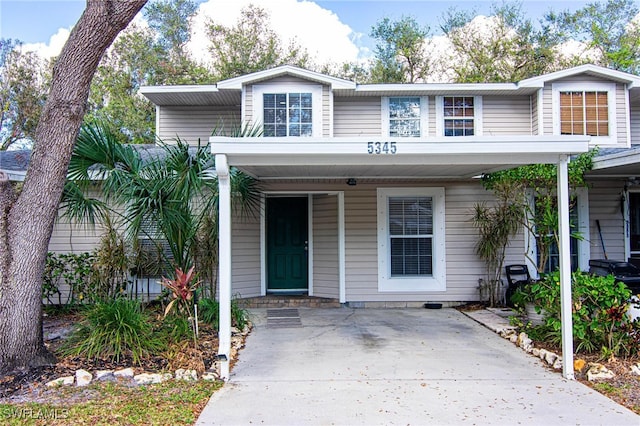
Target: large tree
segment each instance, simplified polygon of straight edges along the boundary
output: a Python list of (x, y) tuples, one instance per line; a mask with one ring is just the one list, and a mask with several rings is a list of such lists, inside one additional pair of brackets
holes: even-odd
[(98, 120), (109, 125), (110, 131), (117, 135), (120, 142), (145, 143), (154, 143), (155, 108), (152, 103), (137, 93), (142, 85), (185, 84), (211, 83), (212, 75), (203, 65), (196, 62), (190, 55), (186, 46), (191, 33), (191, 19), (196, 9), (195, 2), (182, 0), (176, 2), (163, 0), (150, 3), (143, 11), (148, 21), (149, 27), (139, 24), (132, 24), (119, 36), (100, 63), (91, 87), (89, 103), (88, 121)]
[(428, 46), (427, 39), (431, 29), (427, 26), (421, 26), (412, 16), (404, 16), (398, 21), (393, 21), (388, 18), (382, 18), (371, 30), (371, 37), (377, 40), (375, 55), (371, 70), (372, 83), (409, 83), (424, 82), (429, 75), (431, 56), (427, 50)]
[(45, 101), (50, 71), (47, 61), (42, 60), (35, 52), (23, 52), (20, 43), (9, 39), (0, 39), (0, 150), (5, 150), (16, 144), (28, 145), (34, 140), (37, 123)]
[(505, 3), (493, 9), (490, 17), (478, 16), (473, 12), (451, 9), (445, 14), (441, 27), (450, 43), (450, 47), (441, 67), (443, 73), (456, 82), (511, 82), (542, 74), (549, 71), (555, 62), (554, 47), (556, 40), (550, 37), (546, 28), (537, 30), (530, 19), (526, 18), (519, 3)]
[(598, 63), (604, 66), (636, 74), (640, 71), (640, 24), (636, 18), (639, 12), (636, 0), (609, 0), (605, 2), (595, 2), (573, 12), (565, 11), (558, 13), (549, 13), (546, 18), (550, 28), (554, 28), (563, 40), (576, 40), (582, 42), (585, 51), (598, 54)]
[(213, 56), (213, 67), (219, 80), (230, 78), (287, 64), (305, 67), (309, 65), (309, 54), (294, 39), (285, 44), (270, 26), (269, 15), (265, 10), (257, 6), (250, 5), (241, 10), (241, 15), (234, 27), (209, 22), (207, 28), (209, 38), (211, 43), (210, 50)]
[(41, 295), (42, 279), (48, 246), (65, 181), (71, 154), (85, 113), (90, 84), (101, 57), (120, 31), (125, 28), (144, 5), (147, 0), (87, 0), (86, 8), (70, 35), (54, 67), (51, 88), (35, 133), (35, 144), (25, 181), (19, 193), (4, 175), (0, 180), (0, 325), (0, 374), (19, 368), (29, 368), (51, 363), (55, 359), (43, 344), (41, 321), (42, 309)]

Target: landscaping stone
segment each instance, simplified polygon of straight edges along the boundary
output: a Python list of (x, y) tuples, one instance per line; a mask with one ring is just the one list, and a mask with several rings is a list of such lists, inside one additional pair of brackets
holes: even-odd
[(192, 381), (197, 381), (198, 379), (197, 373), (196, 370), (190, 369), (179, 369), (175, 371), (175, 380)]
[(558, 356), (557, 356), (552, 366), (552, 368), (557, 370), (561, 370), (563, 366), (562, 357)]
[(75, 376), (76, 386), (81, 387), (82, 387), (86, 386), (90, 384), (93, 378), (92, 374), (84, 369), (80, 369), (75, 372)]
[(545, 356), (544, 360), (550, 365), (553, 366), (556, 361), (558, 358), (558, 357), (555, 353), (548, 351), (547, 350)]
[(114, 371), (113, 374), (116, 377), (134, 378), (134, 372), (133, 368), (129, 367), (124, 369)]
[(219, 377), (217, 373), (213, 371), (206, 371), (202, 376), (202, 380), (207, 381), (214, 381), (218, 379)]
[(64, 376), (66, 377), (61, 377), (50, 381), (46, 383), (46, 386), (49, 387), (68, 386), (73, 385), (75, 379), (74, 376)]
[(532, 339), (530, 339), (526, 333), (522, 332), (518, 335), (517, 343), (518, 346), (526, 351), (531, 352), (531, 348), (533, 343)]
[(154, 384), (161, 383), (167, 380), (165, 375), (157, 373), (142, 373), (134, 376), (134, 380), (136, 384), (141, 385)]
[(589, 381), (606, 380), (615, 377), (615, 374), (611, 371), (607, 369), (604, 365), (597, 363), (589, 363), (589, 369), (587, 372), (587, 378)]
[(640, 363), (638, 363), (636, 364), (631, 366), (630, 370), (632, 374), (634, 374), (640, 376)]
[(95, 379), (99, 381), (106, 381), (115, 379), (114, 372), (113, 370), (99, 370), (95, 372)]
[(536, 357), (539, 357), (540, 353), (540, 349), (538, 348), (533, 348), (531, 354)]

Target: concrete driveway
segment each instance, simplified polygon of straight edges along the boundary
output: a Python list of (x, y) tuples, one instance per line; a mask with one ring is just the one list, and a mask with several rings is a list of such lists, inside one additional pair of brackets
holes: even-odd
[(225, 387), (214, 394), (198, 421), (197, 425), (375, 425), (444, 425), (640, 425), (639, 416), (578, 382), (564, 380), (559, 373), (550, 371), (540, 361), (454, 309), (320, 309), (301, 308), (280, 314), (264, 309), (250, 311), (255, 325)]

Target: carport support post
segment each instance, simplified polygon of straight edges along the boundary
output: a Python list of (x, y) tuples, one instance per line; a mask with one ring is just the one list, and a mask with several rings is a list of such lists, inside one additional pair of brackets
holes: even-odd
[(558, 226), (559, 232), (560, 289), (561, 303), (562, 360), (563, 376), (567, 379), (574, 380), (573, 353), (573, 340), (571, 278), (570, 249), (569, 194), (568, 169), (569, 156), (561, 156), (557, 165), (557, 192), (559, 212)]
[(231, 341), (231, 206), (230, 175), (226, 155), (216, 153), (215, 160), (215, 166), (218, 180), (219, 194), (218, 211), (219, 234), (218, 238), (219, 280), (219, 338), (218, 359), (220, 367), (220, 379), (229, 380), (229, 369)]

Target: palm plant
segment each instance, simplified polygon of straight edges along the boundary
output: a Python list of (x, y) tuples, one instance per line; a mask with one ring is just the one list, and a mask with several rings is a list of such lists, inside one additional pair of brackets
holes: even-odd
[[(217, 223), (218, 187), (216, 177), (213, 172), (214, 160), (208, 145), (191, 146), (177, 137), (175, 144), (158, 143), (155, 149), (136, 149), (131, 145), (122, 145), (106, 125), (99, 122), (85, 124), (81, 129), (69, 168), (69, 179), (62, 202), (66, 214), (77, 221), (94, 224), (106, 217), (107, 212), (117, 216), (129, 240), (136, 241), (139, 235), (144, 235), (160, 247), (161, 240), (168, 245), (172, 260), (171, 269), (189, 270), (194, 264), (199, 235), (204, 228), (212, 228), (211, 222)], [(235, 207), (245, 214), (255, 211), (259, 199), (256, 180), (233, 169), (232, 176), (232, 191)], [(99, 197), (90, 197), (93, 188)], [(199, 257), (208, 255), (200, 252)]]
[(494, 307), (500, 301), (501, 277), (507, 247), (511, 239), (521, 228), (524, 215), (524, 203), (522, 186), (516, 183), (502, 182), (495, 185), (493, 189), (497, 199), (496, 205), (488, 206), (483, 203), (478, 203), (474, 205), (473, 223), (479, 234), (475, 249), (476, 253), (481, 260), (485, 261), (487, 273), (487, 285), (489, 292), (489, 304)]

